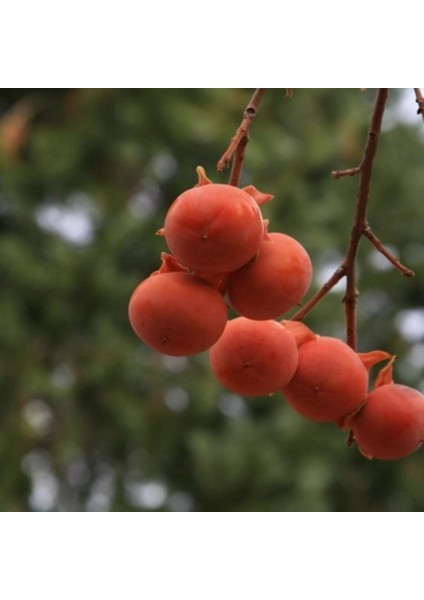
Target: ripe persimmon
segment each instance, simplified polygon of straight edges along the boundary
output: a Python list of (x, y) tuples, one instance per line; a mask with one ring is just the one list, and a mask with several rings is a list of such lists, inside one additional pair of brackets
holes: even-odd
[(207, 273), (225, 273), (238, 269), (254, 257), (258, 250), (263, 234), (263, 221), (258, 204), (246, 191), (230, 185), (209, 183), (197, 186), (182, 193), (172, 204), (166, 215), (163, 231), (167, 245), (176, 259), (191, 270)]
[(262, 321), (251, 320), (244, 317), (238, 317), (227, 322), (224, 332), (217, 342), (212, 346), (209, 352), (211, 369), (218, 381), (230, 391), (247, 396), (256, 396), (274, 393), (290, 381), (296, 370), (298, 362), (298, 352), (296, 343), (291, 333), (278, 323), (272, 320)]
[(345, 342), (336, 338), (316, 335), (315, 339), (302, 343), (299, 347), (299, 364), (296, 373), (289, 383), (282, 389), (282, 393), (287, 402), (298, 412), (305, 417), (318, 421), (338, 421), (358, 408), (366, 398), (368, 387), (368, 371), (359, 357)]
[(192, 274), (177, 271), (160, 273), (150, 276), (139, 284), (132, 294), (129, 304), (129, 320), (134, 331), (145, 343), (161, 353), (177, 356), (192, 355), (206, 350), (217, 341), (224, 329), (227, 321), (227, 307), (220, 293), (205, 281)]
[(242, 315), (252, 319), (272, 319), (284, 314), (300, 302), (309, 288), (312, 280), (312, 264), (308, 254), (302, 245), (292, 237), (282, 233), (274, 232), (265, 235), (259, 249), (257, 259), (244, 266), (230, 275), (228, 283), (228, 295), (231, 305)]
[(417, 390), (410, 387), (392, 382), (392, 361), (382, 369), (376, 381), (375, 387), (369, 394), (363, 407), (345, 423), (351, 429), (353, 438), (357, 443), (362, 454), (368, 458), (374, 458), (386, 460), (400, 459), (409, 455), (419, 448), (424, 441), (424, 396)]

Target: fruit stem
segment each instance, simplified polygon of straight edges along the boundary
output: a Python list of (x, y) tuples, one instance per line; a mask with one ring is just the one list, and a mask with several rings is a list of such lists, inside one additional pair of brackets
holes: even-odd
[(227, 149), (217, 163), (217, 171), (222, 172), (229, 164), (233, 157), (232, 168), (229, 181), (230, 185), (237, 186), (239, 182), (244, 159), (246, 146), (249, 140), (248, 133), (251, 124), (256, 116), (259, 105), (266, 91), (266, 88), (258, 88), (254, 92), (245, 109), (243, 114), (243, 118), (240, 125), (233, 136)]

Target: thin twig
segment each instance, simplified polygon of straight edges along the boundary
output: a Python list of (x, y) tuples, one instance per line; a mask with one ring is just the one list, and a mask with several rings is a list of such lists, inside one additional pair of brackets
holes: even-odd
[(421, 92), (420, 88), (414, 88), (415, 95), (416, 97), (416, 101), (418, 105), (417, 114), (421, 114), (421, 115), (424, 121), (424, 98)]
[(235, 154), (233, 168), (230, 177), (230, 185), (237, 185), (240, 177), (243, 161), (246, 146), (248, 142), (248, 132), (251, 124), (256, 116), (259, 105), (265, 93), (266, 89), (258, 87), (255, 91), (245, 109), (243, 114), (243, 118), (240, 125), (233, 136), (227, 149), (217, 163), (217, 171), (221, 173), (229, 164)]
[(332, 171), (330, 176), (334, 179), (339, 179), (343, 177), (356, 175), (360, 173), (360, 166), (343, 170)]
[(328, 279), (317, 293), (300, 309), (291, 318), (291, 320), (302, 320), (323, 297), (346, 275), (346, 271), (344, 263), (342, 263), (329, 279)]
[(414, 271), (413, 271), (405, 266), (384, 246), (380, 240), (374, 233), (368, 224), (363, 231), (363, 235), (369, 239), (370, 241), (379, 252), (386, 257), (389, 262), (404, 276), (410, 278), (415, 275)]

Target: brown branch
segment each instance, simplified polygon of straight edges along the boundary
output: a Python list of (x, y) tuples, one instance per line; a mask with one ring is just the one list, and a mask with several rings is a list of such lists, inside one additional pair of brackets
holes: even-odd
[(363, 231), (363, 235), (369, 239), (370, 241), (379, 252), (386, 257), (389, 262), (403, 275), (410, 278), (415, 275), (414, 271), (413, 271), (402, 264), (382, 243), (379, 239), (374, 233), (371, 229), (369, 225), (367, 225)]
[(243, 114), (243, 118), (240, 125), (233, 136), (227, 149), (217, 163), (217, 171), (220, 172), (226, 168), (234, 155), (234, 161), (232, 171), (230, 177), (230, 185), (237, 185), (240, 177), (245, 151), (246, 146), (248, 142), (248, 132), (251, 124), (256, 116), (259, 105), (265, 93), (266, 89), (258, 87), (255, 91), (245, 109)]
[(333, 274), (315, 295), (298, 311), (291, 318), (291, 320), (302, 320), (323, 297), (346, 275), (346, 270), (344, 261)]
[(346, 293), (344, 299), (345, 304), (347, 344), (356, 350), (356, 309), (358, 293), (356, 286), (355, 262), (361, 236), (367, 225), (366, 219), (373, 164), (378, 142), (385, 107), (388, 96), (388, 89), (382, 88), (377, 91), (375, 102), (364, 153), (360, 165), (360, 177), (356, 208), (352, 230), (346, 255)]
[(241, 138), (234, 156), (232, 164), (229, 182), (230, 185), (237, 186), (239, 182), (243, 165), (247, 143), (248, 143), (249, 139), (247, 135), (246, 135)]
[(356, 278), (355, 259), (357, 250), (355, 250), (355, 258), (347, 260), (348, 265), (346, 268), (346, 291), (343, 300), (345, 307), (346, 329), (346, 342), (352, 349), (356, 350), (357, 340), (356, 325), (357, 327), (357, 312), (356, 310), (359, 292), (356, 286)]
[(421, 115), (424, 121), (424, 98), (421, 92), (420, 88), (414, 88), (416, 99), (418, 106), (417, 114), (421, 114)]
[(356, 175), (360, 173), (360, 166), (348, 169), (342, 170), (332, 171), (330, 176), (334, 179), (339, 179), (343, 177)]
[[(385, 107), (388, 96), (388, 89), (378, 89), (363, 155), (359, 168), (359, 186), (354, 220), (349, 241), (344, 260), (340, 266), (323, 287), (307, 304), (291, 318), (298, 321), (305, 316), (309, 311), (342, 277), (346, 275), (346, 292), (344, 297), (346, 320), (346, 336), (348, 345), (356, 350), (356, 309), (358, 293), (356, 286), (355, 262), (361, 237), (368, 225), (366, 217), (373, 164), (378, 142)], [(348, 174), (353, 174), (352, 170), (348, 170)]]

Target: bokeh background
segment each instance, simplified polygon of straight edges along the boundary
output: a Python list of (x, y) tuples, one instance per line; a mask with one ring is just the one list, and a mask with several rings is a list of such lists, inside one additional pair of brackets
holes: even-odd
[[(226, 183), (229, 173), (217, 174), (214, 167), (239, 123), (252, 89), (2, 89), (0, 99), (0, 511), (421, 511), (424, 507), (424, 450), (397, 462), (369, 461), (344, 443), (346, 435), (335, 426), (305, 420), (287, 406), (281, 396), (246, 399), (225, 391), (210, 374), (207, 352), (187, 359), (162, 356), (145, 346), (131, 331), (127, 317), (128, 300), (137, 283), (158, 267), (165, 240), (154, 235), (174, 197), (195, 183), (195, 167), (202, 164), (213, 181)], [(342, 258), (350, 232), (358, 182), (355, 178), (332, 181), (329, 172), (359, 164), (375, 90), (299, 89), (288, 99), (284, 89), (268, 90), (251, 131), (242, 185), (251, 184), (276, 197), (262, 209), (272, 231), (282, 231), (297, 238), (311, 254), (316, 274), (309, 298), (335, 269)], [(392, 90), (376, 160), (368, 215), (375, 233), (417, 274), (411, 281), (402, 277), (363, 239), (358, 260), (360, 298), (358, 310), (359, 350), (383, 349), (398, 355), (395, 371), (397, 381), (424, 390), (424, 155), (424, 125), (417, 113), (413, 90)], [(305, 322), (320, 334), (344, 337), (343, 284), (337, 286), (308, 316)]]

